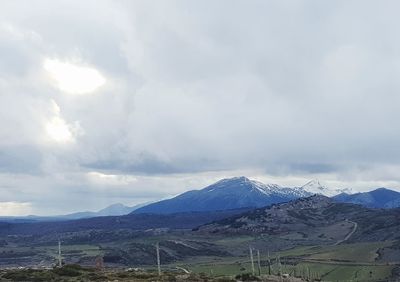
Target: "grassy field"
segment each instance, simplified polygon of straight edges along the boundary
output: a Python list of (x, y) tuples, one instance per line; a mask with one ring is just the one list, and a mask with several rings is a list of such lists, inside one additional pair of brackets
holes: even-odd
[[(89, 256), (96, 256), (102, 254), (102, 252), (99, 246), (93, 245), (89, 245), (85, 244), (83, 245), (68, 245), (62, 246), (62, 250), (64, 255), (79, 253)], [(58, 256), (58, 246), (50, 246), (48, 247), (42, 247), (47, 253), (48, 255), (53, 256)]]
[(254, 237), (252, 236), (233, 236), (231, 237), (226, 237), (213, 241), (216, 243), (220, 245), (227, 246), (234, 246), (238, 244), (241, 244), (248, 243), (254, 240)]
[(374, 262), (378, 256), (377, 251), (381, 248), (392, 245), (394, 243), (388, 240), (387, 242), (365, 243), (357, 243), (349, 245), (345, 245), (331, 246), (322, 248), (319, 252), (314, 254), (309, 257), (313, 259), (338, 260), (344, 260), (360, 262)]
[[(94, 266), (95, 256), (108, 254), (111, 258), (119, 256), (130, 259), (118, 265), (118, 261), (109, 265), (113, 267), (141, 267), (147, 270), (154, 269), (155, 259), (155, 242), (161, 242), (162, 258), (173, 254), (177, 259), (162, 262), (162, 269), (167, 270), (176, 270), (177, 266), (182, 267), (197, 275), (203, 274), (213, 278), (228, 277), (234, 277), (241, 274), (251, 273), (252, 269), (249, 256), (249, 245), (254, 248), (255, 271), (258, 275), (257, 258), (257, 248), (260, 252), (261, 268), (261, 275), (269, 274), (267, 263), (267, 257), (268, 249), (272, 265), (272, 274), (285, 273), (295, 276), (318, 278), (324, 281), (383, 281), (390, 276), (395, 265), (390, 265), (377, 259), (379, 251), (392, 245), (393, 241), (329, 245), (321, 245), (301, 246), (279, 251), (273, 251), (275, 242), (280, 238), (264, 236), (232, 236), (216, 235), (211, 237), (207, 236), (194, 235), (181, 236), (181, 234), (168, 234), (148, 237), (142, 237), (119, 241), (111, 241), (95, 244), (62, 244), (62, 254), (66, 264), (79, 263), (88, 266)], [(0, 249), (0, 261), (15, 262), (14, 266), (18, 266), (18, 262), (40, 266), (50, 266), (55, 264), (58, 253), (58, 245), (36, 245), (29, 247), (11, 244)], [(205, 252), (193, 256), (193, 252), (201, 250), (201, 248), (217, 249), (227, 251), (222, 255), (211, 255)], [(281, 265), (279, 268), (276, 259), (279, 255)], [(143, 259), (147, 256), (147, 263), (143, 263)], [(178, 242), (176, 245), (170, 242)], [(47, 263), (42, 263), (45, 259)]]
[[(271, 265), (272, 273), (273, 274), (277, 275), (280, 268), (281, 273), (287, 273), (292, 276), (315, 279), (320, 279), (324, 281), (383, 281), (389, 278), (392, 270), (394, 266), (384, 265), (345, 265), (335, 264), (313, 263), (300, 263), (296, 265), (281, 265), (280, 267), (276, 264)], [(212, 277), (225, 276), (227, 275), (234, 276), (241, 273), (247, 273), (252, 272), (251, 262), (247, 261), (231, 263), (219, 262), (221, 263), (207, 263), (192, 265), (183, 265), (190, 271), (197, 273), (204, 273)], [(264, 265), (261, 269), (261, 274), (268, 274), (268, 268)], [(257, 275), (258, 271), (256, 264), (255, 269)]]
[[(280, 252), (271, 252), (270, 256), (272, 263), (272, 274), (284, 273), (288, 273), (293, 276), (318, 279), (325, 281), (384, 281), (389, 278), (395, 265), (390, 265), (376, 261), (378, 249), (393, 245), (391, 241), (381, 242), (346, 244), (335, 246), (303, 246)], [(249, 256), (244, 256), (240, 257), (216, 258), (211, 261), (211, 258), (188, 261), (179, 264), (179, 265), (195, 273), (203, 273), (215, 277), (225, 275), (234, 275), (252, 272)], [(253, 239), (246, 237), (232, 239), (228, 239), (218, 241), (227, 246), (233, 245), (239, 242), (246, 243), (251, 243)], [(261, 257), (261, 274), (268, 274), (266, 254), (262, 252)], [(275, 260), (279, 254), (281, 266), (279, 267)], [(257, 262), (255, 257), (255, 270), (258, 274)]]

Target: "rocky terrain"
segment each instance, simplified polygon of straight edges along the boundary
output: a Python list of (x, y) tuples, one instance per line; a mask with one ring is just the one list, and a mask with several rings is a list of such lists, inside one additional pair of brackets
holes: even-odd
[[(295, 200), (287, 203), (277, 204), (265, 208), (261, 208), (208, 224), (200, 227), (198, 230), (203, 232), (220, 233), (262, 234), (275, 235), (292, 235), (293, 238), (297, 238), (296, 234), (308, 239), (313, 238), (318, 241), (324, 241), (333, 243), (352, 231), (352, 236), (347, 239), (350, 241), (365, 241), (400, 240), (400, 209), (369, 209), (359, 205), (344, 203), (338, 203), (330, 198), (320, 195), (315, 195), (310, 197)], [(357, 229), (353, 230), (356, 223)]]

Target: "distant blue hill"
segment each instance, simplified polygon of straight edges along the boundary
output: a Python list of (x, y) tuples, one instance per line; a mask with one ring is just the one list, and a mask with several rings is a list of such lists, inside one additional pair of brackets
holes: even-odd
[(130, 213), (138, 208), (139, 208), (145, 205), (141, 204), (133, 206), (127, 206), (120, 203), (116, 203), (109, 206), (96, 212), (93, 212), (89, 211), (73, 213), (65, 215), (55, 216), (59, 219), (76, 219), (89, 218), (101, 216), (114, 216), (125, 215)]
[(120, 203), (116, 203), (109, 206), (100, 210), (95, 212), (91, 211), (86, 211), (73, 213), (64, 215), (48, 216), (38, 216), (34, 215), (22, 216), (0, 216), (0, 222), (21, 223), (37, 222), (52, 221), (60, 221), (81, 219), (97, 217), (104, 216), (117, 216), (126, 215), (139, 208), (147, 204), (140, 204), (133, 206), (127, 206)]
[(207, 211), (226, 210), (250, 207), (262, 207), (272, 204), (286, 202), (295, 199), (312, 195), (312, 193), (306, 191), (300, 187), (294, 188), (281, 187), (275, 184), (264, 184), (260, 182), (254, 181), (242, 176), (221, 180), (203, 189), (189, 191), (179, 195), (171, 199), (156, 202), (135, 210), (133, 213), (145, 213), (166, 214), (180, 212), (196, 212)]
[(371, 208), (393, 208), (400, 207), (400, 193), (386, 188), (379, 188), (369, 192), (350, 194), (343, 193), (333, 197), (333, 199), (339, 202), (359, 204)]

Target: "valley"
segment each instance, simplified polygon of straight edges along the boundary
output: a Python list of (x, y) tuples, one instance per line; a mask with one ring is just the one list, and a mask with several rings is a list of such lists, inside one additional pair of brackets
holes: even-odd
[(151, 0), (102, 0), (98, 1), (54, 0), (21, 1), (3, 0), (0, 4), (0, 282), (121, 282), (234, 282), (251, 281), (274, 282), (400, 282), (400, 80), (399, 1), (227, 0)]
[[(251, 273), (252, 269), (249, 254), (249, 246), (260, 252), (260, 275), (286, 273), (298, 277), (317, 279), (325, 281), (343, 281), (353, 279), (360, 281), (381, 281), (394, 276), (399, 267), (399, 241), (383, 241), (363, 243), (353, 243), (338, 245), (332, 245), (323, 243), (310, 245), (311, 242), (298, 242), (294, 245), (292, 239), (282, 239), (275, 236), (246, 236), (240, 235), (226, 236), (218, 235), (214, 236), (198, 235), (188, 231), (182, 231), (148, 236), (143, 234), (132, 239), (113, 241), (105, 241), (93, 244), (62, 244), (62, 255), (65, 265), (78, 264), (85, 267), (94, 268), (96, 257), (102, 256), (107, 269), (118, 269), (122, 271), (133, 268), (137, 268), (147, 272), (156, 271), (156, 256), (155, 243), (160, 241), (162, 272), (180, 272), (178, 268), (183, 268), (193, 274), (203, 274), (215, 278), (228, 277), (232, 278), (240, 274)], [(14, 241), (15, 245), (2, 247), (0, 253), (2, 258), (1, 263), (8, 262), (6, 267), (33, 267), (43, 269), (51, 269), (57, 262), (57, 244), (36, 244), (18, 243)], [(257, 275), (257, 262), (255, 262)]]
[(372, 209), (353, 204), (339, 203), (325, 196), (316, 195), (287, 202), (254, 209), (240, 209), (215, 212), (196, 212), (161, 215), (140, 213), (117, 217), (103, 217), (63, 222), (24, 223), (3, 225), (0, 231), (0, 265), (4, 268), (26, 268), (51, 269), (56, 265), (58, 256), (58, 240), (61, 241), (62, 260), (65, 265), (79, 265), (93, 270), (97, 258), (102, 257), (106, 270), (114, 269), (124, 273), (129, 269), (138, 269), (147, 273), (153, 273), (156, 269), (156, 251), (155, 244), (159, 243), (161, 267), (163, 272), (175, 275), (185, 275), (183, 269), (194, 275), (202, 275), (208, 279), (233, 279), (238, 275), (245, 275), (253, 273), (250, 255), (250, 247), (253, 254), (254, 274), (259, 276), (285, 274), (303, 279), (329, 281), (385, 281), (398, 278), (400, 261), (400, 209)]

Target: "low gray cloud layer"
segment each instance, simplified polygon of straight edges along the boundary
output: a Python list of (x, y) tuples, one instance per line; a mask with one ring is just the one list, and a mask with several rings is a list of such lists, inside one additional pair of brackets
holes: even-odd
[[(353, 186), (362, 190), (381, 184), (399, 188), (400, 149), (399, 111), (400, 39), (398, 32), (398, 2), (348, 1), (105, 1), (3, 1), (0, 5), (0, 165), (0, 199), (11, 211), (12, 202), (20, 208), (30, 207), (29, 213), (54, 213), (90, 208), (94, 209), (115, 202), (135, 203), (169, 196), (190, 188), (198, 188), (219, 178), (243, 173), (268, 182), (294, 183), (299, 185), (308, 178), (320, 177), (332, 185)], [(101, 78), (94, 90), (82, 94), (77, 87), (90, 87), (96, 75)], [(82, 81), (68, 79), (75, 72), (82, 72)]]

